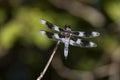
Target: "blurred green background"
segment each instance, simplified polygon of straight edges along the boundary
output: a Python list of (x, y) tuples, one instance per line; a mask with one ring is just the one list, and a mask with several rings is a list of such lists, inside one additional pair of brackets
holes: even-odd
[(36, 80), (40, 73), (43, 69), (47, 62), (56, 43), (56, 42), (51, 40), (44, 36), (39, 33), (39, 30), (43, 30), (52, 31), (38, 21), (41, 19), (44, 19), (63, 28), (65, 24), (71, 25), (72, 30), (79, 31), (96, 31), (101, 33), (100, 37), (90, 39), (86, 39), (96, 43), (99, 46), (95, 48), (83, 48), (72, 46), (69, 47), (69, 54), (67, 59), (65, 60), (63, 55), (64, 45), (61, 43), (56, 53), (52, 62), (42, 80), (120, 80), (120, 0), (0, 0), (0, 80)]

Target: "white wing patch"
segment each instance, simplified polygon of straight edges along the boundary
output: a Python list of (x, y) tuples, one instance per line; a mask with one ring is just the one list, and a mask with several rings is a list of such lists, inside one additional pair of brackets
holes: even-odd
[(47, 32), (40, 30), (40, 33), (43, 35)]
[(40, 23), (42, 24), (46, 24), (46, 21), (42, 19), (40, 19)]
[(57, 39), (59, 39), (59, 35), (58, 34), (54, 34), (54, 37)]
[(70, 44), (73, 45), (74, 45), (75, 42), (72, 40), (70, 40)]
[(90, 47), (97, 47), (97, 45), (95, 43), (91, 42), (90, 43)]
[(79, 44), (81, 43), (81, 40), (79, 39), (77, 39), (76, 43)]
[(95, 37), (99, 36), (101, 34), (97, 32), (92, 32), (92, 35)]
[(53, 26), (54, 30), (59, 31), (61, 31), (58, 29), (60, 28), (54, 25), (54, 28)]
[(79, 35), (77, 35), (83, 37), (84, 36), (84, 32), (79, 32)]

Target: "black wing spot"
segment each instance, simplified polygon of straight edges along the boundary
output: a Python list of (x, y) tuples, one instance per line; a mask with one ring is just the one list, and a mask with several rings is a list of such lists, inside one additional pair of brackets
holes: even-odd
[(92, 32), (84, 32), (84, 34), (86, 37), (90, 37), (92, 34)]
[(52, 28), (53, 26), (53, 24), (47, 21), (46, 24), (49, 28)]
[(63, 29), (59, 28), (60, 31), (65, 31)]
[(71, 37), (72, 40), (76, 42), (77, 40), (77, 38), (75, 37)]
[(79, 35), (79, 32), (73, 32), (74, 35)]
[(65, 38), (65, 36), (60, 34), (58, 34), (60, 38)]
[(48, 32), (46, 32), (47, 37), (49, 38), (53, 38), (54, 33)]
[(86, 47), (90, 45), (90, 42), (85, 40), (81, 40), (81, 46)]

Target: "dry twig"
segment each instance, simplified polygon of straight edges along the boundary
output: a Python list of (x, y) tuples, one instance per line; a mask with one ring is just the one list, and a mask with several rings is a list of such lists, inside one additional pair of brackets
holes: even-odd
[(58, 41), (50, 57), (44, 69), (41, 73), (39, 77), (38, 76), (37, 80), (41, 80), (48, 68), (52, 60), (55, 53), (58, 48), (60, 41)]

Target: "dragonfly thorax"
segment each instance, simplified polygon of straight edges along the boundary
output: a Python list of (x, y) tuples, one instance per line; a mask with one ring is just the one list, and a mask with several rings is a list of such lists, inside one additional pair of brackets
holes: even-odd
[(69, 25), (65, 25), (64, 28), (65, 26), (65, 30), (61, 32), (61, 35), (64, 35), (66, 37), (70, 37), (71, 35), (71, 29)]
[(70, 31), (65, 31), (60, 33), (62, 34), (60, 35), (64, 35), (66, 37), (70, 37), (71, 35)]
[(71, 30), (70, 25), (65, 25), (65, 31), (70, 31), (71, 33)]

